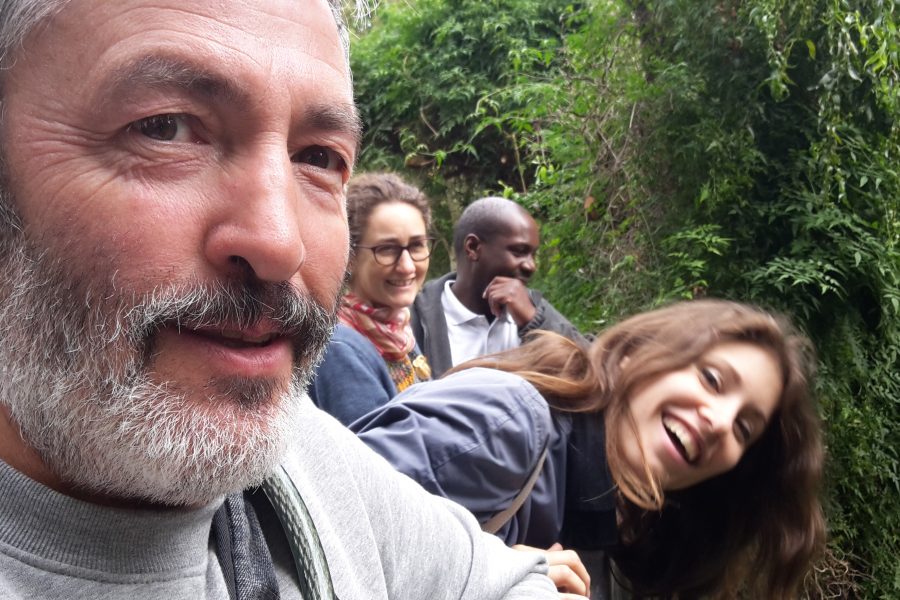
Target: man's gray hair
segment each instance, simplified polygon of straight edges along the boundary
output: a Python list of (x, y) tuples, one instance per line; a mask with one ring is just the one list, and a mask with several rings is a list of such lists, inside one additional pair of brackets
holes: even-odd
[[(2, 71), (7, 70), (15, 59), (17, 51), (23, 44), (25, 39), (34, 29), (59, 12), (70, 0), (0, 0), (0, 97), (2, 97)], [(344, 16), (345, 4), (350, 11), (355, 13), (357, 19), (364, 20), (370, 15), (377, 0), (327, 0), (334, 16), (346, 55), (349, 60), (349, 31)]]

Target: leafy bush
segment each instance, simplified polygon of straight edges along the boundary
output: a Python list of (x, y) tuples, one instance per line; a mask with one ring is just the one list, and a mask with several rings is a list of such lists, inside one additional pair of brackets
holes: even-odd
[(353, 50), (359, 100), (369, 127), (362, 168), (405, 165), (426, 176), (446, 229), (466, 202), (488, 191), (514, 197), (541, 218), (544, 243), (537, 285), (582, 328), (595, 329), (626, 314), (676, 298), (706, 295), (752, 301), (791, 314), (818, 346), (820, 365), (818, 389), (829, 449), (827, 504), (830, 533), (829, 553), (808, 588), (812, 597), (900, 598), (900, 398), (900, 35), (897, 30), (899, 4), (890, 0), (594, 0), (582, 3), (518, 1), (422, 0), (412, 4), (390, 3)]

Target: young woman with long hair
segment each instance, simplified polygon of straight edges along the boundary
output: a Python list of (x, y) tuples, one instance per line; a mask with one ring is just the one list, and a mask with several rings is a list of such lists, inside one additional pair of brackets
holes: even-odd
[[(509, 543), (544, 547), (557, 542), (577, 550), (605, 550), (635, 594), (667, 597), (733, 597), (740, 588), (755, 597), (792, 598), (824, 540), (824, 523), (818, 495), (823, 463), (821, 427), (808, 392), (814, 362), (809, 345), (785, 320), (744, 304), (699, 299), (640, 314), (605, 330), (588, 347), (551, 333), (538, 333), (522, 347), (465, 363), (441, 380), (412, 388), (351, 426), (366, 443), (431, 491), (462, 503), (485, 524), (516, 501), (519, 507), (495, 532)], [(537, 478), (524, 501), (516, 498), (532, 473)]]

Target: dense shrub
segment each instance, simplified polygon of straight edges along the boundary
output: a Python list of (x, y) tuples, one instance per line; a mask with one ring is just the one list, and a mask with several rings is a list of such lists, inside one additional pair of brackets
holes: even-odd
[(809, 587), (810, 596), (900, 598), (900, 324), (900, 39), (897, 29), (899, 5), (891, 0), (595, 0), (578, 4), (549, 1), (420, 0), (413, 3), (390, 3), (354, 48), (354, 67), (360, 103), (369, 128), (362, 165), (417, 168), (441, 203), (445, 230), (463, 204), (486, 191), (513, 196), (542, 218), (544, 243), (539, 285), (580, 326), (593, 330), (628, 313), (676, 298), (707, 295), (753, 301), (791, 314), (816, 342), (820, 360), (819, 394), (829, 447), (828, 483), (829, 553)]

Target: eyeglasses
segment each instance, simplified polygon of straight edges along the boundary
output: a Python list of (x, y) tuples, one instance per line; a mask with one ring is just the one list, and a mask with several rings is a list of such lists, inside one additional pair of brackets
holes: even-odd
[(398, 262), (404, 250), (408, 252), (411, 259), (417, 262), (422, 261), (429, 258), (433, 248), (435, 240), (431, 238), (425, 238), (412, 241), (407, 245), (403, 246), (396, 244), (383, 244), (372, 246), (363, 246), (359, 245), (355, 248), (368, 249), (372, 251), (376, 263), (383, 266), (393, 266)]

